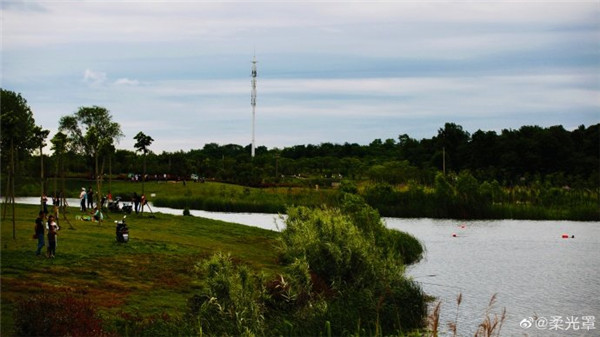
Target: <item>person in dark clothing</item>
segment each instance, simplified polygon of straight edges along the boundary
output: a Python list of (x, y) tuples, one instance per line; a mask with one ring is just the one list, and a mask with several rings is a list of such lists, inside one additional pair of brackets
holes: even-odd
[(87, 208), (92, 209), (93, 209), (94, 205), (94, 195), (93, 190), (90, 186), (87, 192)]
[(35, 221), (35, 234), (38, 240), (38, 243), (36, 253), (37, 256), (41, 255), (41, 250), (45, 245), (44, 236), (45, 232), (44, 225), (43, 221), (45, 217), (45, 215), (44, 211), (40, 211), (38, 216)]
[(139, 198), (136, 192), (134, 192), (133, 195), (134, 211), (135, 209), (136, 214), (140, 213), (139, 212), (140, 199)]
[(54, 258), (56, 253), (56, 247), (57, 241), (56, 236), (57, 238), (59, 228), (55, 221), (54, 222), (54, 217), (55, 216), (51, 215), (48, 218), (48, 240), (47, 257), (50, 258)]
[(48, 214), (48, 210), (47, 205), (48, 199), (46, 195), (44, 194), (43, 193), (41, 197), (41, 201), (43, 208), (43, 212), (46, 214)]

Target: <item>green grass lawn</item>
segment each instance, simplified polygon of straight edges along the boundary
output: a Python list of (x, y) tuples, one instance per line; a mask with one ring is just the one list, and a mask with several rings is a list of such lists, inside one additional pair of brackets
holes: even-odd
[(76, 220), (75, 216), (81, 214), (73, 207), (67, 216), (72, 226), (61, 218), (56, 259), (35, 256), (37, 240), (32, 239), (34, 223), (39, 207), (31, 205), (16, 205), (16, 239), (13, 239), (13, 229), (10, 211), (1, 224), (1, 282), (2, 336), (11, 336), (13, 329), (13, 304), (16, 300), (38, 293), (49, 293), (71, 292), (84, 295), (93, 302), (103, 316), (108, 318), (121, 312), (144, 315), (167, 313), (177, 315), (183, 311), (187, 301), (197, 290), (200, 282), (191, 271), (198, 261), (219, 251), (231, 253), (233, 258), (267, 274), (279, 272), (274, 246), (279, 233), (258, 228), (195, 217), (172, 216), (158, 213), (153, 217), (132, 214), (126, 219), (130, 230), (130, 242), (123, 244), (116, 243), (114, 222), (119, 216), (114, 214), (102, 224)]

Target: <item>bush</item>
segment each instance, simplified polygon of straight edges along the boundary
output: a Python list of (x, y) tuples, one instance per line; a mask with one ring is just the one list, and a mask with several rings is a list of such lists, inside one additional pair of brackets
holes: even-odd
[(399, 259), (406, 264), (410, 264), (418, 262), (422, 258), (423, 252), (423, 247), (415, 237), (407, 233), (389, 229), (382, 222), (378, 211), (365, 203), (364, 199), (356, 195), (346, 194), (343, 199), (341, 207), (343, 213), (351, 218), (354, 226), (361, 230), (366, 237), (375, 239), (375, 245), (381, 249), (383, 256), (389, 256), (395, 259)]
[(265, 329), (264, 316), (265, 291), (263, 278), (251, 273), (248, 267), (235, 264), (230, 255), (219, 253), (206, 260), (196, 264), (196, 271), (201, 279), (205, 280), (202, 295), (196, 295), (188, 300), (189, 314), (191, 318), (195, 318), (203, 332), (208, 335), (229, 336), (237, 336), (257, 334), (262, 335)]
[(102, 329), (102, 321), (97, 314), (91, 302), (85, 299), (75, 297), (69, 294), (41, 294), (27, 298), (16, 303), (14, 315), (15, 330), (15, 334), (19, 336), (71, 336), (75, 337), (82, 336), (109, 336), (109, 334)]
[(284, 271), (267, 282), (264, 277), (251, 272), (249, 268), (237, 262), (229, 255), (220, 253), (196, 264), (195, 269), (202, 283), (200, 292), (188, 300), (188, 325), (197, 324), (199, 334), (224, 336), (277, 335), (295, 336), (318, 335), (325, 327), (328, 335), (347, 335), (367, 330), (383, 335), (407, 332), (423, 327), (426, 313), (425, 295), (417, 284), (405, 278), (403, 261), (414, 262), (421, 257), (423, 249), (417, 240), (403, 233), (386, 229), (377, 211), (365, 204), (360, 196), (347, 195), (342, 209), (297, 207), (288, 209), (288, 217), (280, 238), (280, 260), (284, 266)]
[[(311, 275), (311, 289), (306, 301), (296, 301), (291, 321), (298, 334), (313, 333), (328, 320), (335, 334), (351, 333), (356, 331), (358, 325), (387, 334), (416, 329), (422, 327), (426, 313), (425, 295), (417, 284), (403, 277), (404, 261), (414, 262), (420, 258), (423, 250), (417, 240), (400, 232), (388, 230), (381, 221), (378, 212), (367, 205), (357, 196), (347, 196), (342, 210), (330, 208), (313, 209), (298, 207), (289, 209), (286, 227), (281, 236), (281, 260), (288, 265), (287, 284), (305, 283), (306, 273), (289, 273), (290, 267), (300, 265), (309, 266)], [(319, 315), (306, 316), (306, 307), (320, 307)], [(322, 298), (327, 300), (323, 306)]]

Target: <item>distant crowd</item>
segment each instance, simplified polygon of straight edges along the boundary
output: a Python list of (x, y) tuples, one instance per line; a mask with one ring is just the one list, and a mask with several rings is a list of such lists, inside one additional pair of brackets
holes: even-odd
[[(56, 193), (52, 198), (54, 209), (51, 215), (48, 209), (48, 198), (45, 194), (41, 196), (42, 211), (41, 209), (35, 221), (35, 225), (33, 238), (37, 240), (37, 245), (36, 256), (41, 256), (43, 247), (47, 244), (46, 255), (47, 258), (54, 258), (56, 254), (57, 238), (60, 228), (56, 220), (59, 214), (58, 207), (63, 206), (68, 206), (62, 193)], [(104, 217), (102, 210), (106, 208), (113, 211), (122, 212), (127, 210), (136, 212), (136, 214), (143, 213), (145, 206), (148, 206), (145, 194), (139, 195), (134, 191), (131, 202), (134, 206), (124, 205), (122, 209), (119, 205), (121, 201), (120, 197), (114, 200), (111, 192), (101, 198), (100, 204), (95, 203), (94, 192), (91, 187), (86, 188), (82, 187), (79, 195), (80, 203), (80, 211), (87, 214), (75, 216), (77, 220), (88, 221), (102, 223)]]

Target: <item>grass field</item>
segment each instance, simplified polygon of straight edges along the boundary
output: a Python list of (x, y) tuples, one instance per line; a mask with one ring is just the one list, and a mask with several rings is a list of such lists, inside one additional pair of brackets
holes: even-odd
[(35, 219), (40, 206), (16, 205), (16, 239), (13, 239), (13, 229), (10, 211), (1, 224), (1, 282), (2, 336), (11, 336), (13, 329), (13, 310), (15, 301), (34, 294), (67, 292), (81, 294), (90, 300), (103, 316), (110, 317), (123, 312), (145, 316), (164, 313), (176, 315), (184, 310), (187, 301), (198, 287), (198, 280), (190, 273), (197, 262), (219, 251), (231, 253), (233, 258), (269, 275), (278, 272), (274, 247), (278, 232), (201, 218), (157, 214), (153, 217), (132, 214), (126, 219), (130, 230), (130, 242), (119, 245), (115, 240), (114, 214), (102, 224), (76, 220), (75, 216), (81, 214), (73, 207), (67, 217), (72, 225), (61, 219), (56, 259), (35, 256), (37, 240), (32, 239)]

